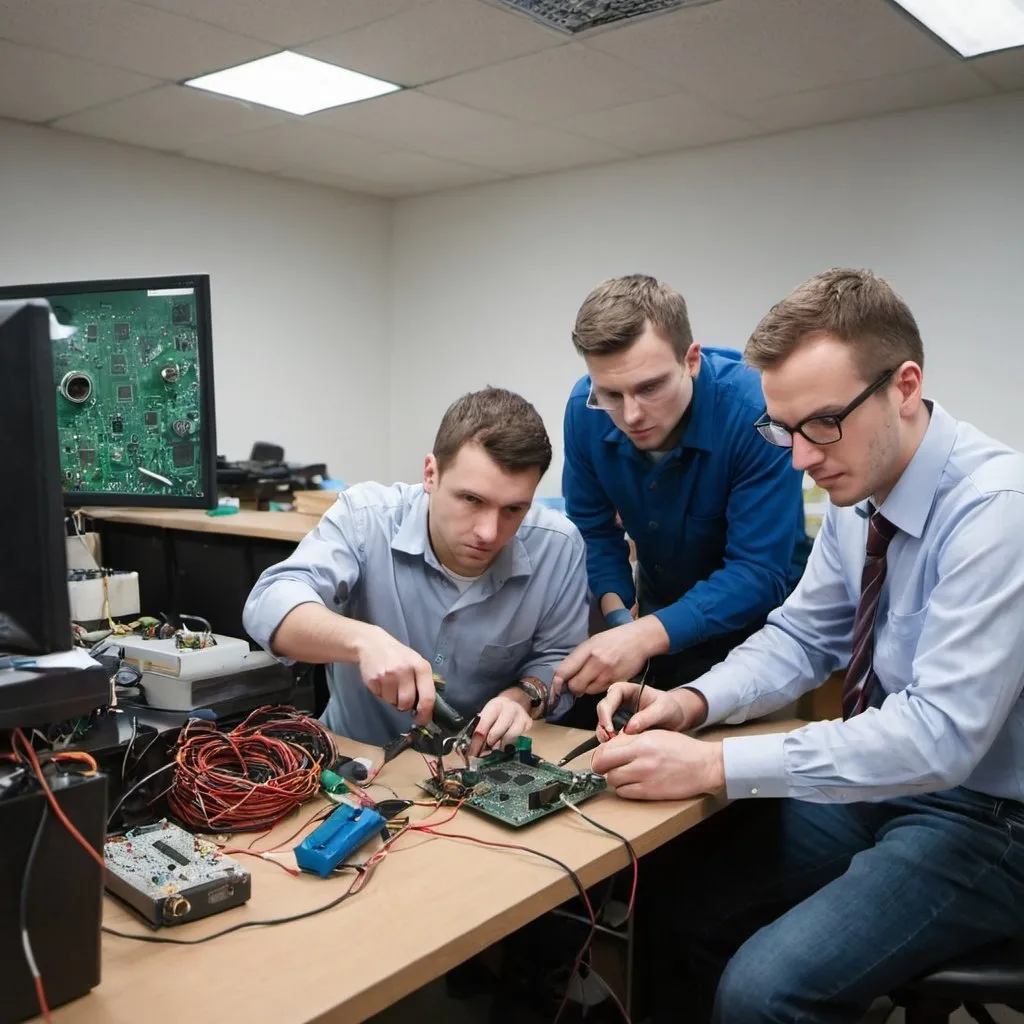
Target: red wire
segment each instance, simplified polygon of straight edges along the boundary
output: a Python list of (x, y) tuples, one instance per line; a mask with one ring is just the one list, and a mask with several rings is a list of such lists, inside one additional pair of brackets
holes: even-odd
[(17, 727), (13, 733), (14, 738), (20, 741), (25, 749), (25, 753), (54, 813), (73, 837), (104, 871), (105, 867), (102, 855), (95, 850), (82, 835), (66, 815), (58, 803), (46, 780), (36, 753), (30, 742), (21, 729)]
[(42, 978), (38, 974), (33, 977), (40, 1010), (46, 1024), (51, 1024), (51, 1016), (44, 989)]
[[(334, 741), (318, 721), (280, 709), (259, 709), (229, 733), (223, 733), (203, 720), (192, 720), (182, 732), (175, 757), (174, 781), (168, 796), (169, 808), (178, 819), (197, 830), (232, 832), (270, 829), (319, 791), (321, 769), (334, 759)], [(296, 732), (310, 734), (309, 747), (290, 738)], [(288, 736), (274, 735), (287, 730)]]

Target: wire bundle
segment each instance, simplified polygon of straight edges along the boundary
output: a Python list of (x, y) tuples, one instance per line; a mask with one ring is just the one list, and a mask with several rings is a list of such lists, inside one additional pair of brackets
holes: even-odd
[(167, 798), (171, 811), (183, 824), (200, 831), (227, 833), (268, 829), (318, 792), (321, 770), (332, 766), (337, 756), (332, 737), (318, 721), (287, 707), (257, 709), (236, 728), (224, 734), (207, 720), (193, 719), (183, 728), (178, 741), (173, 779)]

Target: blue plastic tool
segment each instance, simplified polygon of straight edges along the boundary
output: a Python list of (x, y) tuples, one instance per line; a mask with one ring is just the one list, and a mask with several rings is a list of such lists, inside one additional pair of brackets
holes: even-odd
[(318, 828), (295, 847), (294, 852), (299, 867), (303, 870), (326, 877), (352, 853), (384, 827), (385, 819), (376, 811), (370, 808), (355, 808), (342, 803)]

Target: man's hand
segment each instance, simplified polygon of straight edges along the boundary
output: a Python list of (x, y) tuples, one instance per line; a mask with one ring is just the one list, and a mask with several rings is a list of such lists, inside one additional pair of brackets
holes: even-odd
[(480, 713), (479, 721), (474, 731), (469, 751), (469, 756), (480, 756), (487, 750), (499, 749), (507, 744), (512, 743), (520, 736), (525, 734), (530, 728), (532, 721), (529, 711), (515, 694), (523, 697), (522, 691), (517, 688), (498, 695), (486, 703)]
[(415, 710), (416, 723), (422, 725), (430, 720), (435, 702), (435, 691), (430, 664), (415, 651), (402, 644), (381, 628), (372, 627), (359, 638), (356, 646), (357, 656), (356, 660), (364, 683), (375, 696), (403, 711)]
[[(641, 687), (640, 684), (619, 682), (612, 685), (605, 697), (597, 706), (598, 724), (596, 734), (601, 743), (606, 743), (615, 733), (612, 719), (621, 706), (636, 710), (622, 731), (627, 734), (638, 734), (651, 729), (662, 729), (676, 731), (685, 731), (701, 725), (707, 715), (707, 706), (698, 692), (688, 689), (662, 691), (650, 686)], [(635, 706), (639, 695), (641, 708)]]
[(645, 616), (635, 621), (595, 634), (574, 650), (556, 669), (552, 689), (558, 695), (565, 685), (575, 695), (603, 693), (615, 681), (628, 679), (640, 672), (649, 657), (668, 650), (668, 636), (659, 620), (653, 616)]
[(719, 790), (725, 783), (722, 743), (697, 740), (680, 733), (656, 730), (636, 736), (620, 735), (603, 744), (593, 755), (592, 771), (605, 775), (608, 783), (619, 796), (627, 799), (660, 800), (683, 799)]

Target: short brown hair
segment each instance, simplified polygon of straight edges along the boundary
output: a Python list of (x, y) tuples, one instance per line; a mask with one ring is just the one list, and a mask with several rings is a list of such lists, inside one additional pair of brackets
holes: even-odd
[(542, 476), (549, 467), (552, 457), (551, 443), (543, 422), (533, 405), (516, 393), (504, 389), (489, 387), (479, 391), (465, 394), (450, 405), (443, 417), (434, 442), (433, 449), (439, 473), (443, 473), (464, 445), (472, 442), (480, 445), (495, 462), (508, 472), (520, 472), (536, 467)]
[(828, 334), (850, 345), (858, 370), (865, 381), (871, 381), (909, 359), (923, 368), (924, 357), (919, 328), (908, 306), (886, 281), (867, 270), (835, 268), (811, 278), (774, 306), (762, 319), (748, 341), (745, 351), (746, 363), (760, 370), (777, 368), (802, 342)]
[(649, 325), (663, 335), (671, 345), (678, 359), (682, 360), (693, 341), (685, 300), (679, 293), (650, 276), (636, 274), (605, 281), (590, 293), (580, 307), (571, 337), (577, 352), (582, 355), (606, 355), (626, 351)]

